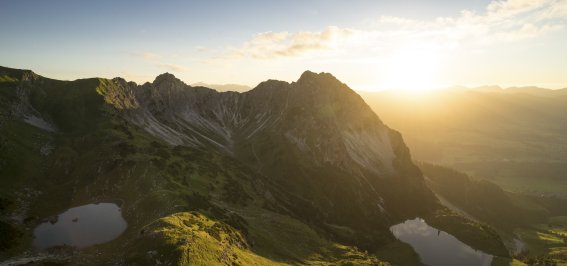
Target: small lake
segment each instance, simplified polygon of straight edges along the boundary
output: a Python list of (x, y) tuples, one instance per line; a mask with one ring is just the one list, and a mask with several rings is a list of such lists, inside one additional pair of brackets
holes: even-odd
[(121, 235), (127, 227), (127, 223), (122, 216), (121, 210), (119, 206), (113, 203), (97, 203), (71, 208), (60, 214), (51, 218), (47, 221), (40, 224), (34, 230), (34, 235), (33, 246), (39, 249), (45, 249), (50, 247), (66, 245), (75, 247), (82, 248), (111, 241)]
[(431, 266), (438, 266), (453, 265), (468, 266), (491, 265), (493, 256), (473, 249), (453, 236), (430, 226), (422, 219), (417, 218), (412, 220), (408, 220), (403, 223), (395, 225), (390, 228), (395, 237), (404, 242), (412, 246), (415, 251), (419, 254), (422, 263)]

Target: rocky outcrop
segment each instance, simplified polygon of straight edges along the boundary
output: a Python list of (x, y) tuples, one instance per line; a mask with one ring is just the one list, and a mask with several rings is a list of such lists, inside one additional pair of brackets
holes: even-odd
[(107, 102), (122, 112), (127, 119), (145, 129), (150, 133), (173, 145), (180, 145), (214, 147), (230, 153), (236, 152), (235, 147), (255, 142), (254, 137), (265, 132), (275, 131), (286, 137), (288, 143), (298, 148), (301, 152), (310, 153), (317, 164), (330, 163), (357, 172), (356, 167), (367, 169), (383, 175), (394, 175), (393, 161), (395, 157), (394, 146), (390, 138), (391, 130), (383, 124), (358, 95), (331, 75), (326, 73), (317, 74), (307, 71), (294, 83), (271, 80), (262, 83), (252, 90), (244, 93), (228, 92), (221, 93), (204, 87), (190, 87), (168, 73), (158, 76), (153, 83), (147, 83), (141, 86), (118, 79), (112, 80), (111, 84), (102, 84), (106, 89), (99, 90)]

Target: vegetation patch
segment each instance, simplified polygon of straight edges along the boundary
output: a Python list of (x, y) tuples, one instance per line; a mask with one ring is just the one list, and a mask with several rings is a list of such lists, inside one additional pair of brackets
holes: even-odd
[(153, 264), (194, 265), (275, 265), (279, 263), (256, 255), (248, 249), (248, 244), (243, 236), (239, 231), (224, 223), (212, 220), (197, 212), (185, 212), (174, 214), (163, 218), (145, 227), (140, 237), (135, 242), (134, 247), (129, 256), (130, 263)]
[(486, 253), (498, 256), (509, 257), (508, 251), (504, 245), (498, 233), (493, 229), (490, 226), (473, 221), (463, 217), (445, 208), (443, 208), (432, 213), (424, 218), (429, 225), (452, 235), (464, 243), (477, 250), (480, 250)]

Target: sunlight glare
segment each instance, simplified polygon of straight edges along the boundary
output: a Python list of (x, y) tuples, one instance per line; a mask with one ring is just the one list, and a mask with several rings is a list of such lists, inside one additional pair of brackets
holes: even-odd
[(434, 53), (425, 51), (412, 51), (410, 52), (398, 53), (389, 58), (388, 63), (388, 71), (387, 79), (385, 83), (388, 88), (414, 93), (422, 93), (443, 86), (438, 82), (439, 76), (439, 67), (440, 57), (436, 56)]

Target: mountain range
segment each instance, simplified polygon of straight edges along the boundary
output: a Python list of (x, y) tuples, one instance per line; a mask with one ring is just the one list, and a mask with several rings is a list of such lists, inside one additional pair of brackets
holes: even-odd
[[(401, 134), (384, 124), (359, 95), (330, 74), (305, 71), (296, 82), (269, 80), (246, 92), (220, 92), (201, 86), (190, 86), (168, 73), (160, 75), (152, 82), (139, 85), (120, 78), (108, 79), (96, 78), (62, 81), (46, 78), (29, 71), (1, 67), (0, 73), (0, 231), (4, 236), (1, 242), (0, 259), (17, 258), (29, 262), (75, 264), (164, 264), (169, 265), (202, 264), (260, 265), (273, 264), (352, 264), (357, 265), (398, 264), (400, 259), (420, 263), (415, 253), (396, 239), (389, 230), (390, 226), (410, 218), (423, 217), (452, 232), (475, 248), (506, 257), (508, 253), (497, 234), (488, 227), (459, 216), (444, 208), (427, 186), (421, 171), (414, 163)], [(119, 238), (111, 242), (80, 250), (67, 247), (51, 248), (46, 255), (32, 249), (33, 227), (65, 209), (85, 204), (105, 201), (119, 202), (128, 227)], [(402, 258), (391, 256), (396, 251), (405, 254)]]

